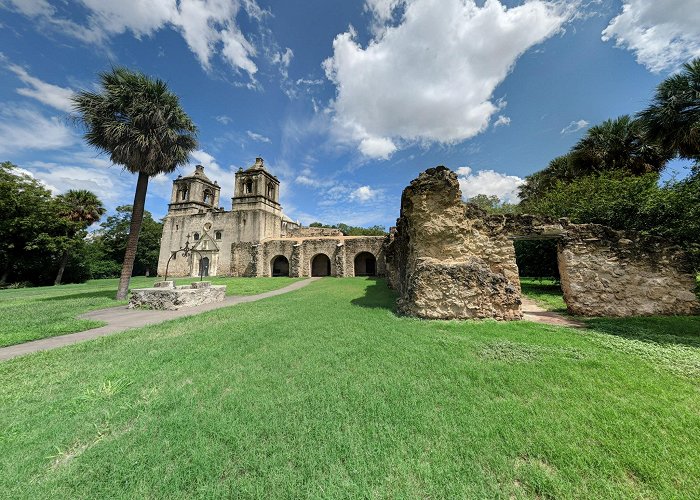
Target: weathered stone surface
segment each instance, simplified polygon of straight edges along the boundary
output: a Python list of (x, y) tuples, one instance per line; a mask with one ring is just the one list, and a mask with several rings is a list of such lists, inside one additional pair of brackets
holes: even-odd
[(520, 318), (520, 288), (513, 244), (503, 229), (506, 220), (502, 217), (490, 218), (476, 206), (463, 204), (456, 174), (445, 167), (441, 166), (425, 171), (404, 190), (396, 233), (390, 237), (386, 252), (390, 283), (399, 293), (398, 310), (404, 314), (426, 318), (491, 318), (509, 320)]
[(693, 291), (695, 287), (695, 278), (685, 252), (680, 248), (669, 244), (661, 238), (641, 235), (628, 231), (616, 231), (604, 226), (592, 224), (579, 225), (569, 224), (560, 246), (558, 261), (565, 302), (571, 313), (584, 316), (612, 316), (616, 317), (654, 315), (688, 315), (700, 313), (700, 305)]
[(589, 316), (687, 315), (700, 313), (700, 305), (695, 295), (695, 278), (684, 251), (660, 238), (620, 231), (593, 224), (576, 225), (567, 220), (520, 214), (490, 215), (474, 205), (463, 203), (456, 175), (445, 167), (435, 167), (424, 172), (403, 191), (400, 217), (385, 246), (386, 272), (390, 286), (399, 292), (397, 309), (404, 314), (426, 318), (472, 318), (517, 319), (521, 317), (519, 279), (512, 239), (559, 239), (558, 261), (565, 301), (572, 314)]
[(502, 274), (493, 272), (478, 259), (472, 259), (466, 262), (446, 263), (430, 259), (420, 259), (407, 281), (404, 293), (397, 301), (397, 311), (402, 314), (430, 319), (477, 319), (490, 318), (500, 320), (513, 320), (522, 318), (520, 290)]
[(173, 283), (171, 282), (158, 282), (151, 288), (133, 289), (128, 308), (140, 308), (160, 310), (176, 310), (185, 307), (191, 307), (207, 303), (224, 301), (226, 285), (213, 285), (209, 282), (203, 281), (181, 286), (155, 286), (164, 283)]

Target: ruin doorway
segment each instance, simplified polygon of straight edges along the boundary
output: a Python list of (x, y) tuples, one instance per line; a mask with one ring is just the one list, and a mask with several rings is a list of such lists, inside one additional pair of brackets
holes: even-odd
[(289, 276), (289, 260), (284, 256), (280, 255), (275, 257), (272, 261), (271, 266), (271, 276), (276, 277)]
[(376, 276), (376, 258), (372, 253), (368, 252), (361, 252), (354, 258), (354, 276)]
[(331, 264), (330, 259), (327, 255), (323, 254), (318, 254), (312, 259), (311, 264), (311, 277), (317, 277), (330, 276), (331, 272)]
[(208, 257), (204, 257), (200, 260), (199, 271), (199, 275), (202, 276), (209, 276), (209, 259)]
[(563, 300), (558, 263), (558, 248), (559, 238), (534, 238), (528, 235), (521, 237), (516, 237), (514, 243), (516, 261), (521, 288), (523, 296), (545, 308), (560, 312), (566, 311), (566, 307)]

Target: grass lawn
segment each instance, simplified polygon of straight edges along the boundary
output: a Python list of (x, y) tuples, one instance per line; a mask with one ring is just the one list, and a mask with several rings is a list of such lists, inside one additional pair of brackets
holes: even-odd
[(521, 277), (520, 279), (522, 294), (533, 300), (539, 305), (547, 310), (564, 313), (568, 310), (562, 296), (561, 286), (555, 281), (551, 279), (541, 278), (535, 278)]
[[(83, 284), (62, 285), (55, 287), (46, 287), (0, 290), (0, 347), (53, 336), (80, 331), (100, 326), (104, 323), (96, 321), (77, 319), (79, 314), (92, 310), (110, 307), (127, 303), (114, 300), (119, 279), (90, 280)], [(227, 295), (252, 295), (282, 287), (299, 279), (297, 278), (234, 278), (210, 277), (213, 284), (227, 284)], [(130, 284), (131, 288), (150, 287), (159, 278), (133, 277)], [(176, 279), (177, 284), (188, 284), (198, 278)]]
[(422, 321), (393, 315), (393, 297), (382, 280), (328, 278), (295, 292), (0, 363), (0, 497), (9, 498), (375, 497), (492, 498), (699, 498), (700, 490), (700, 317), (590, 321), (594, 329), (584, 331), (523, 322), (470, 322)]

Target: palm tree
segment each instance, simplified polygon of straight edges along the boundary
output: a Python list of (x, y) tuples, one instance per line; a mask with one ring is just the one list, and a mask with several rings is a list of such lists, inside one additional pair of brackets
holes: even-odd
[(88, 143), (99, 151), (110, 155), (110, 160), (127, 170), (138, 175), (132, 211), (129, 234), (116, 299), (121, 300), (126, 298), (136, 252), (143, 215), (149, 177), (171, 172), (188, 161), (189, 155), (196, 147), (196, 128), (189, 116), (182, 110), (178, 97), (169, 90), (165, 82), (158, 79), (152, 79), (142, 73), (119, 67), (99, 75), (101, 87), (99, 92), (80, 91), (73, 98), (74, 109), (79, 115), (78, 120), (85, 128), (84, 137)]
[(700, 162), (700, 57), (684, 64), (682, 71), (669, 77), (658, 86), (652, 104), (638, 115), (645, 127), (648, 136), (668, 148), (675, 154), (681, 157), (695, 160)]
[(70, 190), (65, 193), (56, 197), (55, 201), (58, 207), (58, 213), (66, 222), (66, 241), (60, 262), (59, 269), (54, 284), (60, 286), (63, 274), (68, 261), (70, 246), (73, 240), (80, 230), (84, 230), (92, 224), (98, 221), (105, 212), (103, 204), (95, 194), (86, 190)]
[(641, 122), (633, 120), (629, 115), (624, 115), (614, 119), (609, 119), (598, 125), (591, 127), (586, 134), (572, 149), (572, 162), (576, 177), (604, 171), (624, 171), (633, 175), (641, 175), (654, 172), (659, 173), (665, 166), (671, 156), (669, 152), (648, 138)]

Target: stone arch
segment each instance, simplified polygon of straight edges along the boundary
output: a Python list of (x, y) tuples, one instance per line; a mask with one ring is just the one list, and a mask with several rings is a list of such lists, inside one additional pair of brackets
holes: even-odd
[(312, 258), (310, 262), (311, 274), (312, 277), (323, 276), (331, 276), (331, 260), (329, 256), (324, 253), (318, 253)]
[(213, 192), (208, 188), (204, 190), (203, 195), (203, 203), (211, 205), (213, 202)]
[(286, 276), (290, 276), (290, 266), (289, 261), (286, 256), (282, 255), (277, 255), (271, 260), (270, 267), (271, 276), (275, 277)]
[(368, 251), (362, 251), (357, 254), (354, 259), (354, 276), (377, 276), (377, 260), (375, 255)]

